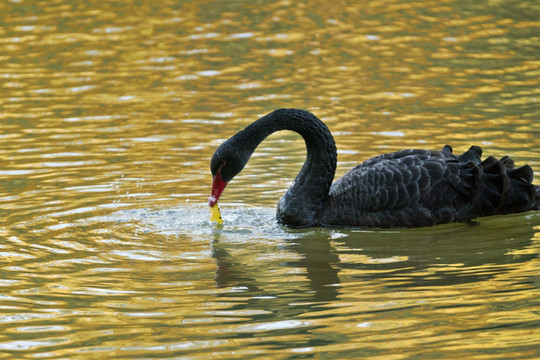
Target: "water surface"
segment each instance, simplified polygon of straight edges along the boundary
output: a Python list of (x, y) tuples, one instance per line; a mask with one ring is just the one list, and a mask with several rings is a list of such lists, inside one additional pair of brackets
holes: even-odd
[(258, 148), (247, 167), (227, 188), (220, 203), (225, 223), (221, 228), (209, 223), (206, 201), (210, 188), (209, 158), (218, 144), (262, 115), (281, 107), (307, 108), (326, 122), (338, 144), (338, 175), (371, 156), (408, 147), (441, 149), (446, 143), (463, 153), (471, 144), (481, 145), (486, 155), (511, 155), (518, 164), (529, 163), (540, 177), (540, 57), (540, 4), (532, 0), (517, 2), (494, 1), (313, 1), (305, 4), (288, 1), (199, 1), (123, 2), (26, 0), (0, 3), (0, 20), (0, 358), (84, 359), (89, 358), (291, 359), (318, 358), (418, 359), (423, 358), (531, 359), (540, 357), (540, 260), (540, 215), (534, 212), (480, 219), (476, 225), (456, 224), (409, 230), (328, 229), (289, 229), (275, 224), (275, 206), (305, 160), (305, 149), (300, 136), (286, 132), (274, 134)]

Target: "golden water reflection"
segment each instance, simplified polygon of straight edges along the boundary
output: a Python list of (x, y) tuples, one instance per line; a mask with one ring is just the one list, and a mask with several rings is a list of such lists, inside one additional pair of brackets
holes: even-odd
[(438, 148), (450, 143), (458, 153), (477, 143), (487, 155), (511, 155), (518, 164), (530, 163), (539, 177), (540, 130), (538, 36), (540, 8), (536, 1), (509, 2), (499, 1), (314, 1), (307, 3), (266, 0), (258, 3), (201, 1), (121, 2), (84, 2), (25, 0), (0, 3), (0, 254), (0, 357), (5, 358), (172, 358), (290, 358), (319, 357), (354, 358), (538, 358), (538, 313), (540, 218), (536, 212), (481, 220), (479, 226), (456, 225), (416, 230), (375, 231), (338, 229), (291, 230), (275, 225), (274, 206), (304, 162), (305, 150), (301, 138), (289, 133), (275, 134), (260, 146), (243, 172), (229, 185), (222, 200), (223, 228), (217, 229), (208, 222), (209, 158), (218, 144), (260, 116), (278, 107), (304, 107), (323, 119), (337, 138), (340, 175), (365, 158), (407, 147)]

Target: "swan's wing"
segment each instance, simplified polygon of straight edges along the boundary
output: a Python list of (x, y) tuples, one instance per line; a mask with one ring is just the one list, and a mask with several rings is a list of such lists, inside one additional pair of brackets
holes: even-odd
[(347, 223), (362, 226), (389, 227), (414, 227), (469, 219), (474, 217), (513, 212), (525, 211), (534, 206), (536, 188), (531, 184), (532, 170), (527, 165), (514, 170), (513, 161), (507, 157), (498, 160), (490, 156), (481, 162), (481, 148), (474, 146), (460, 156), (453, 155), (450, 146), (445, 146), (442, 151), (416, 150), (405, 150), (372, 158), (357, 166), (334, 183), (331, 187), (329, 205), (321, 216), (322, 221), (338, 225)]
[[(422, 150), (404, 150), (394, 153), (381, 155), (368, 160), (354, 168), (333, 184), (330, 191), (330, 204), (322, 218), (337, 225), (351, 223), (359, 226), (380, 227), (410, 227), (430, 225), (440, 222), (454, 221), (455, 210), (451, 207), (459, 197), (460, 192), (469, 191), (460, 184), (459, 160), (454, 156), (450, 156), (445, 152)], [(437, 209), (436, 214), (432, 209)]]
[[(352, 200), (357, 209), (361, 209), (367, 212), (400, 209), (413, 206), (420, 203), (449, 200), (455, 195), (455, 189), (459, 184), (459, 163), (457, 159), (446, 158), (442, 152), (438, 152), (423, 150), (405, 150), (399, 152), (377, 156), (355, 167), (332, 185), (330, 192), (332, 197), (337, 201)], [(452, 189), (451, 194), (447, 192), (434, 192), (435, 188), (442, 191), (442, 187)]]

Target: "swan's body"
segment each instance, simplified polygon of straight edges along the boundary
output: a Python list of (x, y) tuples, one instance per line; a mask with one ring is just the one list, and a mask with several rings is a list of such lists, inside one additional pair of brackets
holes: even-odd
[(223, 143), (214, 153), (211, 163), (213, 186), (209, 206), (215, 205), (228, 182), (241, 171), (258, 145), (271, 133), (281, 130), (297, 131), (305, 140), (307, 151), (306, 162), (291, 186), (278, 203), (277, 218), (279, 222), (294, 227), (321, 226), (384, 227), (417, 227), (468, 220), (483, 216), (521, 212), (540, 209), (540, 187), (532, 184), (533, 170), (527, 165), (515, 169), (513, 162), (509, 157), (480, 159), (481, 149), (475, 145), (461, 156), (454, 155), (450, 146), (445, 146), (441, 151), (419, 150), (404, 150), (371, 158), (358, 165), (332, 184), (337, 162), (335, 142), (330, 132), (323, 122), (307, 111), (295, 109), (279, 109), (259, 119)]

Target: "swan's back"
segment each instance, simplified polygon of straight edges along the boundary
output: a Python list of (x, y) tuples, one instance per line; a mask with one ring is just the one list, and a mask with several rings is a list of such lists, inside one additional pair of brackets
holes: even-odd
[(332, 185), (328, 205), (320, 212), (320, 223), (326, 225), (362, 226), (371, 227), (414, 227), (469, 220), (477, 217), (526, 211), (539, 208), (540, 187), (532, 185), (533, 170), (527, 165), (516, 169), (512, 160), (508, 156), (501, 159), (489, 157), (483, 161), (480, 158), (482, 151), (480, 147), (474, 146), (460, 156), (454, 155), (450, 146), (445, 146), (442, 151), (418, 150), (404, 150), (372, 158), (355, 167)]

